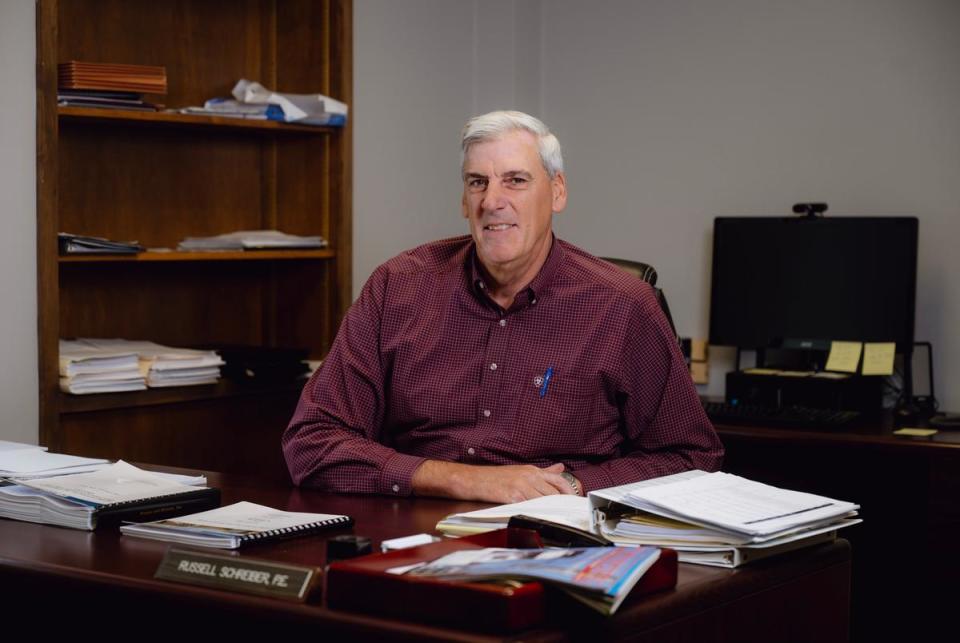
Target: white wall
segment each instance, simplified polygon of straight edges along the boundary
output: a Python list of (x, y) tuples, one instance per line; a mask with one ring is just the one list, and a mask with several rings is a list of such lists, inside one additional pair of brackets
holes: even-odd
[(351, 109), (358, 125), (354, 131), (354, 290), (357, 294), (374, 267), (402, 251), (434, 239), (465, 234), (468, 228), (460, 213), (459, 132), (468, 117), (477, 113), (513, 107), (534, 111), (539, 107), (539, 2), (520, 0), (357, 0), (354, 7), (354, 103)]
[(0, 439), (37, 443), (38, 437), (38, 370), (37, 347), (36, 250), (35, 45), (35, 6), (33, 0), (0, 0), (0, 104), (0, 207), (0, 225), (6, 242), (0, 256)]
[[(495, 108), (514, 107), (540, 115), (560, 137), (567, 165), (570, 204), (556, 224), (559, 235), (595, 253), (641, 259), (658, 267), (680, 334), (705, 338), (708, 328), (710, 233), (715, 214), (787, 214), (792, 202), (826, 200), (833, 214), (916, 215), (921, 219), (916, 337), (934, 341), (939, 397), (944, 408), (960, 410), (960, 292), (950, 284), (960, 265), (954, 246), (960, 235), (960, 73), (959, 3), (949, 0), (614, 0), (418, 1), (356, 0), (355, 113), (358, 124), (355, 145), (355, 286), (358, 290), (375, 265), (409, 246), (466, 230), (458, 218), (457, 133), (468, 116)], [(721, 393), (723, 370), (729, 367), (729, 353), (717, 352), (709, 392)]]

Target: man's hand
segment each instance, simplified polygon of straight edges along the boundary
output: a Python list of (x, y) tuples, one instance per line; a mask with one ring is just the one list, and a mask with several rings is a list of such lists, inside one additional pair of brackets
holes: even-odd
[(424, 496), (436, 496), (499, 503), (511, 503), (542, 496), (558, 494), (574, 494), (571, 485), (560, 474), (565, 468), (561, 462), (545, 468), (527, 465), (478, 466), (431, 460), (427, 460), (416, 470), (411, 481), (414, 494)]

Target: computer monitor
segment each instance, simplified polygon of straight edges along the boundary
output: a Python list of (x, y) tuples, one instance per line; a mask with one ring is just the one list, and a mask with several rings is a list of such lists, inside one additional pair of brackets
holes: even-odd
[(783, 348), (829, 350), (831, 340), (897, 343), (897, 353), (913, 352), (918, 226), (916, 217), (716, 217), (714, 229), (710, 321), (710, 343), (748, 349)]

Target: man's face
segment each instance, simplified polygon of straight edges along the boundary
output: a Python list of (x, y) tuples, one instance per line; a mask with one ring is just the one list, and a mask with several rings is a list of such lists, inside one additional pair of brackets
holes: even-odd
[(497, 139), (472, 145), (466, 152), (464, 164), (463, 216), (468, 219), (480, 260), (487, 269), (493, 272), (517, 271), (522, 274), (533, 265), (538, 270), (549, 251), (551, 240), (552, 215), (566, 206), (565, 178), (561, 172), (552, 180), (546, 172), (540, 159), (536, 137), (527, 131), (511, 131)]

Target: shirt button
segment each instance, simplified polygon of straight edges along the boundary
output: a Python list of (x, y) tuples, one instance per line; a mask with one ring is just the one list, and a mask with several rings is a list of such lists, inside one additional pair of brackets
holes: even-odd
[(467, 449), (467, 453), (472, 456), (475, 455), (475, 449), (471, 447)]
[(483, 412), (484, 417), (490, 417), (491, 413), (491, 411), (487, 409), (486, 408)]
[(506, 326), (507, 322), (505, 319), (501, 319), (499, 322), (500, 326), (502, 327)]
[(497, 368), (497, 364), (492, 362), (489, 368), (491, 369), (489, 370), (496, 370)]
[(395, 493), (399, 493), (400, 489), (400, 487), (398, 484), (394, 484), (392, 487), (392, 491)]
[(532, 299), (531, 302), (532, 305), (535, 305), (537, 303), (537, 299)]

